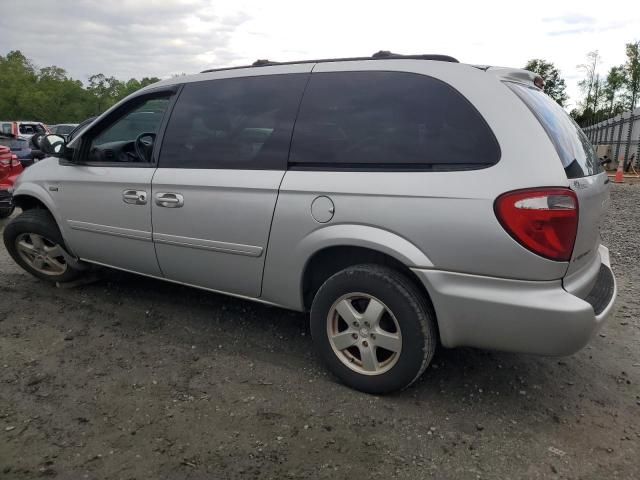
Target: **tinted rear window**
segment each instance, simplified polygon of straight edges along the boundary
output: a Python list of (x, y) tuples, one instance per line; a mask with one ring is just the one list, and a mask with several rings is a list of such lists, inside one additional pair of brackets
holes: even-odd
[(594, 175), (603, 171), (599, 162), (594, 148), (582, 130), (568, 114), (555, 101), (538, 89), (515, 83), (506, 84), (517, 94), (535, 115), (549, 136), (560, 158), (568, 178), (579, 178)]
[(467, 99), (446, 83), (428, 76), (402, 72), (360, 71), (313, 73), (304, 95), (293, 138), (290, 159), (291, 166), (335, 168), (375, 168), (420, 170), (425, 169), (452, 170), (480, 168), (490, 166), (498, 162), (501, 153), (495, 137), (481, 115)]

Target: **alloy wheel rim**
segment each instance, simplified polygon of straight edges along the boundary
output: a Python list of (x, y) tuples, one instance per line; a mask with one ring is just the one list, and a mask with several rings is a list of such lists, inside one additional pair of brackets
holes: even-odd
[(67, 268), (67, 264), (64, 258), (64, 253), (61, 246), (47, 238), (41, 235), (33, 233), (22, 233), (15, 239), (15, 245), (18, 252), (23, 261), (36, 271), (42, 274), (52, 276), (65, 274)]
[(338, 358), (345, 366), (360, 374), (369, 375), (380, 375), (390, 370), (398, 361), (402, 348), (402, 337), (399, 323), (390, 309), (381, 300), (369, 294), (356, 292), (344, 295), (337, 299), (330, 309), (327, 319), (327, 333), (330, 345)]

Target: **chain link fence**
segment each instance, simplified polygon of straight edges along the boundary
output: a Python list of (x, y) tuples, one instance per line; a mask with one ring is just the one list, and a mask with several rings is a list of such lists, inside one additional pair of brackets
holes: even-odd
[(640, 107), (630, 112), (626, 112), (609, 119), (584, 127), (584, 131), (596, 149), (600, 158), (606, 157), (612, 160), (609, 169), (616, 169), (621, 162), (627, 171), (632, 165), (636, 170), (640, 170)]

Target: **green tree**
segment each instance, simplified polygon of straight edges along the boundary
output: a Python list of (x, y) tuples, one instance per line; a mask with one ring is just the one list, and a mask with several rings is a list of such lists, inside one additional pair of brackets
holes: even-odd
[(630, 43), (626, 44), (626, 54), (627, 60), (624, 65), (624, 80), (628, 101), (628, 106), (632, 111), (636, 106), (640, 92), (640, 41)]
[(51, 123), (60, 123), (72, 121), (68, 119), (83, 119), (91, 115), (92, 101), (90, 93), (84, 89), (82, 83), (69, 77), (64, 69), (54, 66), (40, 69), (38, 76), (38, 81), (34, 89), (30, 106), (34, 113), (33, 118), (42, 118)]
[(596, 74), (593, 81), (592, 94), (592, 107), (594, 112), (597, 112), (601, 110), (603, 105), (602, 104), (605, 97), (605, 82), (601, 79), (600, 74)]
[(156, 77), (144, 77), (140, 80), (133, 78), (129, 79), (126, 83), (124, 83), (119, 96), (119, 99), (123, 98), (138, 90), (154, 83), (160, 81), (160, 79)]
[(599, 52), (596, 50), (587, 54), (587, 63), (578, 65), (578, 68), (584, 72), (585, 78), (578, 83), (579, 86), (586, 95), (584, 102), (584, 108), (586, 109), (591, 107), (596, 112), (600, 94), (600, 81), (597, 69), (601, 59)]
[(139, 89), (158, 81), (157, 77), (145, 77), (140, 80), (133, 79), (123, 82), (111, 76), (107, 77), (103, 74), (92, 75), (86, 88), (81, 82), (70, 77), (63, 68), (56, 66), (37, 67), (19, 51), (11, 51), (5, 56), (0, 56), (0, 116), (4, 120), (31, 119), (51, 123), (79, 122), (90, 116), (99, 114), (119, 100)]
[(613, 66), (609, 71), (607, 75), (604, 87), (604, 97), (608, 105), (608, 111), (610, 115), (617, 113), (622, 109), (621, 105), (616, 103), (619, 93), (625, 84), (624, 66)]
[(96, 106), (94, 114), (98, 114), (109, 108), (121, 97), (125, 87), (125, 84), (114, 77), (106, 77), (104, 74), (100, 73), (89, 77), (88, 91), (92, 93), (95, 99), (95, 106)]
[(5, 118), (13, 118), (18, 119), (29, 114), (30, 96), (37, 81), (36, 69), (30, 61), (19, 51), (11, 51), (4, 57), (0, 56), (0, 108), (1, 116)]
[(543, 90), (561, 106), (564, 106), (568, 98), (566, 91), (566, 84), (559, 71), (552, 62), (548, 62), (542, 59), (533, 59), (528, 61), (524, 68), (541, 76), (545, 82)]

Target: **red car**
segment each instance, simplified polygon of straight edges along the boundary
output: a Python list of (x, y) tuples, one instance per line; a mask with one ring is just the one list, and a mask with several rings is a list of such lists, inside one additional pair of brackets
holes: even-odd
[(13, 188), (16, 178), (22, 173), (23, 169), (22, 165), (15, 154), (13, 154), (9, 148), (4, 146), (0, 146), (0, 218), (6, 218), (13, 212), (14, 208), (12, 197)]

